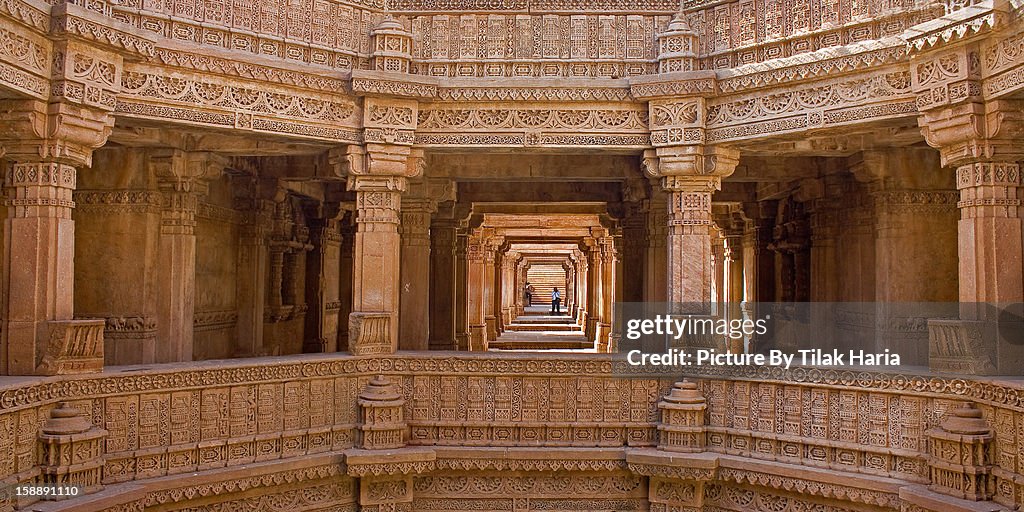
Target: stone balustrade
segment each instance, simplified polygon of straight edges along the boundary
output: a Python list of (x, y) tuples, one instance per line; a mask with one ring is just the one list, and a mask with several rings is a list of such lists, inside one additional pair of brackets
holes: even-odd
[[(669, 378), (598, 355), (434, 355), (401, 353), (373, 359), (342, 355), (317, 355), (133, 367), (109, 367), (101, 374), (0, 380), (0, 480), (5, 488), (48, 481), (41, 446), (57, 439), (45, 429), (51, 417), (70, 423), (67, 410), (76, 410), (93, 424), (101, 449), (103, 491), (42, 507), (103, 510), (117, 505), (133, 511), (156, 505), (178, 508), (218, 488), (239, 490), (258, 483), (281, 494), (306, 484), (321, 489), (324, 500), (379, 505), (355, 485), (355, 478), (403, 487), (401, 504), (430, 510), (417, 500), (446, 494), (463, 500), (488, 499), (480, 471), (502, 486), (527, 485), (505, 471), (565, 471), (565, 482), (550, 482), (547, 472), (529, 486), (563, 485), (563, 496), (586, 475), (607, 479), (606, 499), (621, 500), (626, 511), (647, 497), (651, 504), (694, 503), (714, 504), (756, 495), (797, 500), (783, 491), (799, 487), (812, 503), (816, 497), (890, 509), (915, 503), (913, 510), (959, 510), (968, 503), (963, 497), (988, 497), (1004, 507), (1019, 506), (1024, 498), (1024, 429), (1021, 423), (1024, 395), (1019, 384), (932, 376), (802, 368), (749, 368), (690, 375), (690, 382), (672, 387), (682, 376)], [(376, 457), (360, 446), (361, 428), (396, 432)], [(977, 456), (957, 465), (928, 450), (937, 439)], [(950, 475), (968, 475), (976, 492), (950, 491)], [(640, 476), (650, 477), (649, 496), (629, 484)], [(0, 506), (0, 511), (31, 504), (23, 498)], [(457, 490), (474, 486), (482, 495)], [(361, 407), (378, 407), (371, 417)], [(965, 403), (975, 409), (956, 413)], [(685, 439), (683, 450), (671, 445)]]

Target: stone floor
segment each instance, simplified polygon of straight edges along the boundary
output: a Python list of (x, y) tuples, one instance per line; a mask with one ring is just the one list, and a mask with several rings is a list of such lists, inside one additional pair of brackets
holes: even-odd
[(517, 317), (505, 332), (489, 344), (490, 349), (503, 351), (516, 350), (522, 351), (541, 350), (581, 352), (594, 352), (593, 343), (585, 338), (582, 327), (574, 322), (574, 319), (566, 315), (551, 315), (549, 305), (525, 307), (524, 315)]

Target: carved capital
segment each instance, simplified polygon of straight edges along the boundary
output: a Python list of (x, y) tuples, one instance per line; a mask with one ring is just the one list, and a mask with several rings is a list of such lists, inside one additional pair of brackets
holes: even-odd
[(161, 149), (150, 152), (149, 157), (149, 163), (156, 177), (160, 188), (166, 192), (181, 192), (203, 194), (207, 193), (208, 181), (219, 177), (228, 164), (228, 159), (219, 155), (208, 152), (187, 152), (175, 149)]
[(1021, 161), (1024, 157), (1024, 102), (1017, 100), (994, 100), (985, 103), (973, 102), (943, 107), (926, 111), (918, 120), (928, 144), (940, 150), (942, 166), (957, 166), (976, 161)]
[(80, 105), (64, 102), (49, 103), (32, 100), (0, 100), (0, 143), (8, 160), (29, 162), (44, 161), (57, 161), (78, 167), (91, 165), (92, 151), (102, 146), (106, 141), (113, 127), (114, 119), (107, 112)]
[[(663, 178), (663, 187), (678, 180), (664, 180), (669, 177), (702, 178), (709, 178), (705, 180), (695, 180), (710, 183), (715, 183), (714, 188), (718, 189), (721, 179), (732, 174), (739, 162), (739, 152), (733, 148), (697, 146), (677, 146), (673, 147), (659, 148), (653, 153), (645, 151), (645, 170), (650, 176)], [(657, 157), (657, 170), (653, 171), (653, 162), (649, 162), (653, 156)]]

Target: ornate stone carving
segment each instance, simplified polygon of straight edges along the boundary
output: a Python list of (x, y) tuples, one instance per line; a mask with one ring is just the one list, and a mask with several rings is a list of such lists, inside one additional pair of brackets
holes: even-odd
[(932, 489), (942, 493), (973, 501), (982, 501), (991, 499), (993, 492), (990, 476), (992, 460), (990, 443), (993, 438), (992, 431), (982, 416), (982, 412), (969, 403), (962, 407), (955, 409), (941, 425), (928, 431), (929, 443), (929, 465), (931, 473)]
[(403, 419), (402, 409), (404, 402), (395, 385), (383, 376), (377, 376), (369, 382), (367, 386), (359, 395), (358, 402), (360, 409), (360, 427), (361, 437), (359, 445), (362, 449), (376, 450), (395, 449), (406, 445), (407, 427)]
[(353, 312), (349, 318), (349, 341), (350, 351), (355, 355), (377, 355), (390, 353), (395, 350), (389, 335), (392, 328), (392, 314), (385, 313)]
[[(107, 434), (105, 430), (95, 427), (79, 410), (61, 402), (57, 407), (50, 411), (48, 420), (43, 424), (39, 438), (40, 446), (40, 466), (42, 474), (42, 485), (65, 488), (76, 487), (81, 494), (89, 494), (102, 490), (101, 473), (103, 465), (103, 441)], [(71, 499), (75, 496), (55, 492), (42, 498), (53, 500)]]
[(705, 401), (694, 383), (685, 380), (674, 385), (672, 390), (658, 405), (662, 415), (661, 421), (658, 427), (659, 437), (659, 449), (668, 451), (689, 452), (702, 452), (705, 446), (704, 413), (706, 408)]
[(105, 323), (103, 319), (92, 319), (88, 320), (49, 321), (49, 339), (37, 371), (44, 375), (56, 375), (100, 372), (103, 366), (103, 336)]

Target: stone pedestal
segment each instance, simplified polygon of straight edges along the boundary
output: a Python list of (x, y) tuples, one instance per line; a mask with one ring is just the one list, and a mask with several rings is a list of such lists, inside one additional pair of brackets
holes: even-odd
[[(50, 417), (43, 426), (39, 436), (41, 477), (39, 485), (63, 488), (77, 487), (79, 495), (95, 493), (102, 489), (102, 471), (104, 464), (104, 441), (107, 436), (107, 431), (96, 427), (78, 410), (62, 402), (50, 412)], [(42, 500), (61, 500), (75, 497), (57, 492), (44, 495)]]
[(705, 414), (707, 408), (705, 399), (695, 383), (685, 380), (675, 384), (669, 394), (657, 404), (661, 414), (661, 420), (658, 426), (659, 438), (658, 448), (665, 451), (694, 453), (704, 451), (706, 443)]
[(969, 404), (952, 411), (949, 417), (939, 426), (928, 431), (929, 445), (929, 454), (928, 461), (931, 481), (930, 490), (972, 501), (983, 501), (990, 500), (994, 493), (994, 482), (991, 477), (993, 462), (992, 446), (993, 434), (980, 410)]

